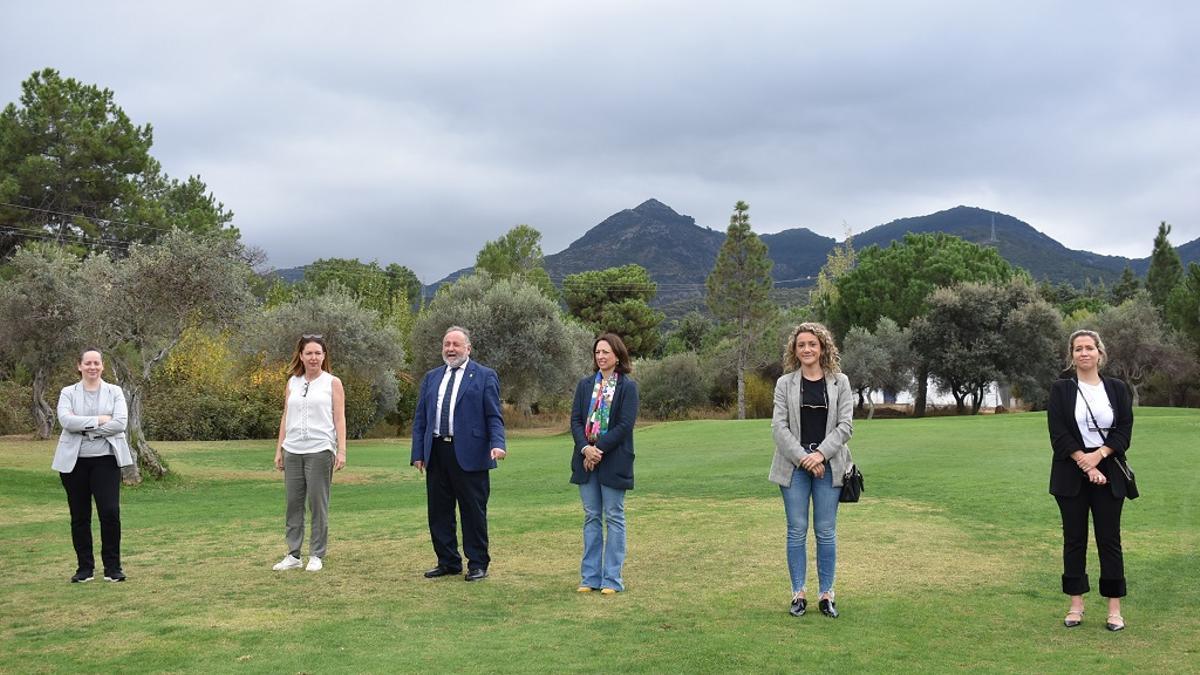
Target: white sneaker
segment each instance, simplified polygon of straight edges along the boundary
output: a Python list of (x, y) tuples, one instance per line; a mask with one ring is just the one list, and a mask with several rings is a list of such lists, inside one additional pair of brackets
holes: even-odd
[[(320, 571), (323, 567), (322, 559), (318, 557), (310, 556), (308, 564), (305, 570), (311, 572)], [(297, 565), (299, 562), (297, 560)]]
[(278, 563), (274, 565), (272, 569), (276, 571), (281, 571), (300, 568), (302, 564), (300, 559), (289, 554)]

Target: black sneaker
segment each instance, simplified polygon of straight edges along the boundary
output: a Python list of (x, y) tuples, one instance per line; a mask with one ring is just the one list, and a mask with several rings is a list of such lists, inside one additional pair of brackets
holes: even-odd
[(835, 602), (829, 599), (821, 599), (819, 602), (819, 607), (822, 614), (831, 618), (836, 618), (840, 615), (835, 606)]
[(797, 617), (803, 616), (806, 612), (807, 602), (806, 598), (794, 598), (789, 611), (792, 616)]
[(104, 577), (105, 580), (111, 582), (124, 582), (126, 579), (126, 575), (120, 569), (112, 571), (106, 571)]
[(71, 583), (85, 583), (94, 579), (94, 572), (91, 570), (78, 570), (70, 579)]

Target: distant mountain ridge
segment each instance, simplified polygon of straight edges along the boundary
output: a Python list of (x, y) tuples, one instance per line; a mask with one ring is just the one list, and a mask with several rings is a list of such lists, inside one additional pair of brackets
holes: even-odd
[[(545, 267), (556, 284), (569, 274), (634, 263), (644, 266), (659, 285), (658, 305), (694, 305), (704, 297), (704, 281), (714, 265), (725, 231), (699, 226), (693, 219), (652, 198), (635, 207), (617, 212), (589, 230), (562, 251), (545, 256)], [(898, 219), (854, 235), (852, 244), (857, 251), (872, 245), (887, 246), (909, 233), (944, 232), (981, 245), (994, 246), (1007, 261), (1028, 271), (1034, 279), (1083, 285), (1085, 281), (1114, 283), (1127, 265), (1143, 278), (1149, 266), (1149, 257), (1133, 259), (1070, 249), (1029, 224), (1010, 215), (976, 207), (958, 206), (928, 215)], [(804, 227), (760, 235), (774, 263), (773, 275), (779, 288), (809, 287), (838, 240), (820, 235)], [(1200, 238), (1176, 247), (1185, 266), (1191, 262), (1200, 262)], [(466, 267), (431, 285), (431, 289), (471, 271)], [(1146, 247), (1149, 251), (1155, 231), (1147, 225)]]

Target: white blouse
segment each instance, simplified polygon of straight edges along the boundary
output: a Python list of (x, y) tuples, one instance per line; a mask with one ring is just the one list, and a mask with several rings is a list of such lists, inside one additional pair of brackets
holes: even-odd
[(1106, 437), (1114, 423), (1115, 414), (1103, 384), (1093, 385), (1080, 381), (1075, 408), (1075, 417), (1085, 448), (1094, 448), (1104, 445), (1105, 441), (1100, 432), (1096, 430), (1097, 424), (1103, 430)]
[(328, 450), (336, 453), (337, 444), (333, 413), (332, 383), (333, 375), (323, 371), (318, 377), (310, 382), (306, 382), (304, 375), (291, 377), (288, 383), (289, 391), (283, 449), (294, 454), (313, 454)]

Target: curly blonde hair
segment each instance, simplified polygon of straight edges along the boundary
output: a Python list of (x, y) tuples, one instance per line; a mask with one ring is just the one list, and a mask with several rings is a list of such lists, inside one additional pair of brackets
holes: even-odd
[(786, 373), (799, 369), (801, 365), (799, 359), (795, 354), (797, 337), (802, 333), (810, 333), (816, 337), (820, 345), (819, 365), (826, 374), (841, 372), (840, 363), (840, 353), (829, 330), (823, 324), (815, 322), (805, 322), (796, 326), (791, 332), (783, 359), (783, 366)]

